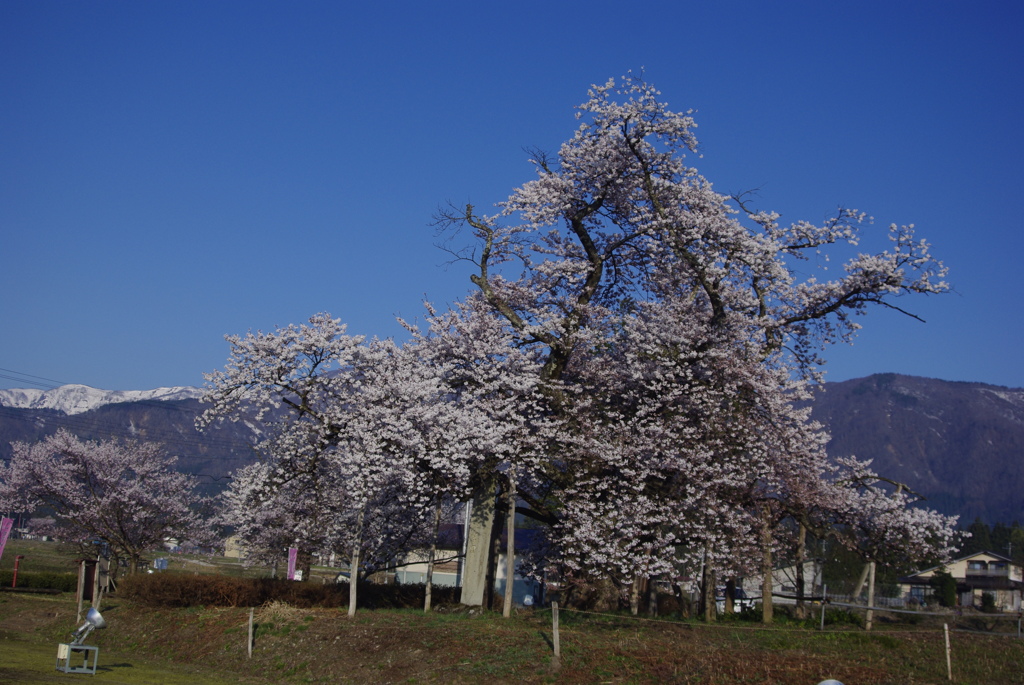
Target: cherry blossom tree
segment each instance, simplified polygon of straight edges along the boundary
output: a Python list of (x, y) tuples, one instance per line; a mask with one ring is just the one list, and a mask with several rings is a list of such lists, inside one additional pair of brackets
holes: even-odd
[[(472, 465), (502, 449), (501, 435), (522, 409), (499, 416), (495, 412), (500, 393), (494, 385), (508, 384), (513, 376), (489, 370), (484, 358), (471, 350), (453, 351), (440, 332), (464, 321), (430, 313), (430, 327), (424, 331), (409, 325), (412, 339), (404, 346), (347, 335), (341, 322), (325, 314), (313, 316), (308, 325), (286, 327), (272, 333), (228, 337), (233, 351), (225, 371), (208, 374), (210, 407), (200, 420), (201, 425), (226, 418), (238, 420), (251, 415), (267, 432), (260, 449), (266, 461), (238, 473), (226, 497), (225, 521), (236, 527), (254, 560), (294, 543), (321, 553), (341, 552), (350, 562), (353, 577), (390, 565), (402, 552), (429, 547), (436, 530), (436, 513), (445, 500), (465, 500), (471, 476), (482, 470)], [(502, 347), (504, 369), (509, 369), (515, 356)], [(479, 345), (484, 336), (464, 336), (455, 340)], [(474, 332), (482, 334), (486, 326), (478, 325)]]
[(201, 427), (217, 420), (250, 418), (261, 425), (266, 437), (258, 447), (265, 461), (239, 472), (225, 498), (228, 505), (225, 520), (236, 527), (245, 548), (257, 558), (296, 544), (305, 552), (340, 553), (351, 563), (350, 610), (354, 612), (359, 575), (368, 568), (364, 547), (376, 537), (392, 535), (395, 518), (387, 517), (382, 502), (398, 500), (409, 504), (409, 511), (419, 511), (422, 499), (404, 476), (403, 454), (389, 446), (392, 435), (381, 429), (391, 415), (385, 379), (395, 348), (389, 341), (366, 341), (360, 336), (349, 336), (341, 322), (322, 313), (310, 319), (309, 325), (292, 325), (274, 332), (227, 337), (232, 349), (227, 369), (206, 375), (210, 386), (205, 398), (212, 406), (197, 421)]
[[(771, 546), (772, 507), (818, 496), (824, 475), (823, 437), (793, 405), (807, 383), (821, 380), (822, 350), (831, 343), (852, 340), (859, 326), (853, 319), (873, 305), (906, 311), (896, 303), (900, 296), (946, 292), (945, 270), (909, 226), (890, 226), (887, 251), (853, 254), (836, 277), (814, 271), (830, 254), (856, 249), (867, 215), (843, 208), (821, 226), (802, 221), (783, 226), (777, 213), (753, 209), (747, 199), (720, 195), (685, 159), (697, 149), (692, 114), (670, 111), (653, 87), (637, 76), (594, 87), (579, 111), (580, 127), (555, 155), (534, 154), (537, 178), (516, 189), (493, 216), (478, 213), (472, 205), (442, 211), (438, 222), (453, 237), (447, 249), (475, 266), (471, 277), (480, 298), (505, 322), (514, 349), (532, 352), (538, 360), (543, 422), (522, 433), (526, 481), (539, 487), (518, 489), (522, 511), (550, 525), (567, 571), (610, 573), (628, 587), (640, 578), (689, 564), (734, 560), (729, 539), (748, 539), (753, 531)], [(467, 230), (473, 239), (464, 248), (455, 244)]]
[[(517, 511), (548, 526), (549, 559), (569, 580), (608, 576), (629, 593), (636, 611), (641, 581), (659, 575), (675, 578), (702, 568), (708, 593), (715, 577), (746, 573), (760, 550), (762, 566), (770, 570), (782, 520), (829, 521), (855, 532), (849, 543), (881, 557), (898, 540), (911, 540), (913, 554), (945, 553), (950, 520), (911, 506), (911, 497), (884, 492), (860, 465), (846, 464), (853, 476), (839, 474), (824, 456), (825, 433), (796, 404), (821, 377), (824, 349), (854, 339), (857, 316), (875, 305), (908, 313), (898, 298), (946, 292), (945, 270), (909, 226), (890, 226), (888, 250), (856, 253), (867, 216), (844, 208), (820, 225), (800, 221), (784, 226), (778, 214), (753, 208), (748, 198), (723, 196), (686, 161), (697, 148), (692, 114), (672, 112), (640, 77), (595, 86), (577, 114), (582, 124), (556, 155), (534, 154), (537, 178), (516, 189), (492, 216), (478, 213), (472, 205), (443, 211), (438, 219), (455, 257), (472, 262), (474, 291), (448, 312), (428, 311), (425, 328), (409, 325), (410, 340), (404, 345), (349, 336), (340, 322), (325, 314), (272, 333), (228, 337), (233, 350), (225, 371), (208, 375), (210, 408), (200, 423), (250, 414), (266, 429), (265, 462), (240, 474), (229, 495), (233, 521), (256, 546), (271, 548), (289, 537), (321, 550), (349, 548), (355, 573), (364, 554), (383, 558), (412, 541), (441, 499), (473, 500), (464, 602), (478, 603), (503, 513), (510, 533)], [(836, 277), (816, 270), (831, 254), (852, 253)]]
[(167, 539), (206, 542), (213, 538), (201, 511), (207, 500), (194, 494), (198, 480), (173, 469), (175, 458), (165, 456), (159, 444), (131, 441), (82, 441), (63, 428), (55, 434), (37, 443), (13, 443), (13, 455), (8, 465), (0, 467), (0, 509), (46, 511), (55, 521), (53, 533), (68, 541), (83, 544), (98, 541), (107, 544), (113, 557), (128, 560), (130, 572), (136, 571), (143, 552), (160, 546)]

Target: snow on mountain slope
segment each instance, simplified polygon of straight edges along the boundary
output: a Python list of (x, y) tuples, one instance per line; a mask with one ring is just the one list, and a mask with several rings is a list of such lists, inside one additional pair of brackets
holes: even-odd
[(37, 408), (54, 409), (70, 415), (82, 413), (107, 404), (124, 402), (177, 400), (199, 398), (202, 393), (202, 389), (191, 387), (158, 388), (151, 390), (109, 391), (76, 384), (62, 386), (50, 390), (26, 389), (0, 389), (0, 406), (19, 408)]

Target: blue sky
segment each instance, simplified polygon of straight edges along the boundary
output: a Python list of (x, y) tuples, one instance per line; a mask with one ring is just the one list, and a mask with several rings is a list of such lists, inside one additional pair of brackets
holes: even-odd
[(1019, 206), (1023, 186), (1024, 4), (1001, 2), (825, 2), (501, 3), (173, 2), (0, 1), (0, 293), (0, 387), (32, 387), (27, 376), (112, 390), (202, 384), (202, 373), (224, 366), (228, 351), (223, 335), (296, 323), (325, 310), (349, 323), (349, 332), (399, 337), (395, 316), (418, 317), (424, 297), (442, 307), (470, 289), (466, 267), (447, 267), (430, 222), (445, 203), (492, 205), (533, 175), (524, 147), (554, 150), (575, 129), (574, 110), (591, 84), (641, 68), (675, 110), (695, 109), (703, 157), (694, 164), (724, 193), (759, 189), (759, 207), (782, 212), (784, 220), (822, 220), (840, 205), (866, 210), (877, 222), (862, 246), (884, 248), (888, 223), (914, 223), (949, 267), (955, 294), (900, 302), (927, 320), (925, 324), (882, 310), (867, 317), (856, 345), (830, 350), (829, 381), (887, 372), (1024, 387), (1020, 263), (1024, 248)]

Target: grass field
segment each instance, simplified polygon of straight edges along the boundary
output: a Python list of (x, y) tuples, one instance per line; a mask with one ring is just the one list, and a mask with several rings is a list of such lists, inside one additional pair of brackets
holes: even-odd
[[(342, 609), (301, 609), (277, 603), (254, 609), (255, 638), (251, 659), (247, 650), (249, 609), (216, 607), (161, 609), (133, 604), (114, 595), (105, 600), (102, 610), (109, 627), (92, 633), (87, 643), (100, 646), (97, 682), (138, 684), (229, 683), (667, 683), (812, 685), (830, 677), (851, 685), (948, 683), (941, 620), (919, 619), (915, 624), (897, 623), (884, 615), (870, 634), (851, 624), (832, 624), (822, 633), (811, 624), (788, 622), (771, 629), (737, 619), (709, 625), (694, 621), (642, 620), (627, 616), (561, 611), (561, 661), (556, 669), (552, 662), (552, 630), (550, 610), (525, 610), (506, 620), (498, 614), (446, 607), (427, 615), (415, 610), (361, 610), (350, 620)], [(0, 683), (51, 683), (92, 676), (72, 676), (55, 671), (56, 648), (75, 628), (76, 603), (72, 594), (46, 596), (1, 592), (0, 605)], [(1024, 683), (1024, 640), (1008, 635), (956, 632), (952, 634), (953, 682), (986, 685)], [(41, 565), (48, 550), (25, 547)]]
[[(393, 610), (361, 611), (350, 621), (340, 609), (299, 609), (279, 604), (255, 609), (255, 638), (252, 658), (247, 653), (249, 609), (241, 608), (156, 609), (132, 605), (113, 596), (102, 609), (109, 628), (92, 633), (87, 643), (100, 646), (98, 682), (121, 683), (445, 683), (741, 683), (813, 684), (831, 676), (847, 684), (918, 684), (947, 682), (942, 630), (933, 627), (887, 628), (869, 633), (854, 629), (820, 632), (790, 625), (771, 630), (734, 621), (707, 627), (699, 623), (636, 620), (629, 617), (561, 612), (562, 659), (558, 671), (552, 668), (550, 611), (526, 611), (506, 620), (495, 614)], [(56, 646), (75, 628), (75, 603), (72, 595), (40, 596), (0, 592), (0, 682), (34, 683), (65, 682), (70, 676), (55, 671)], [(952, 650), (954, 683), (1024, 683), (1024, 640), (954, 632)]]
[[(0, 571), (13, 569), (16, 555), (24, 556), (19, 565), (19, 572), (52, 572), (77, 573), (76, 559), (80, 556), (73, 546), (35, 540), (12, 539), (8, 542), (2, 558), (0, 558)], [(257, 567), (249, 568), (242, 565), (239, 559), (195, 554), (184, 554), (165, 552), (159, 553), (155, 552), (147, 556), (147, 561), (161, 557), (168, 559), (168, 570), (185, 571), (208, 574), (215, 573), (236, 576), (266, 576), (271, 573), (270, 569)], [(320, 582), (324, 579), (333, 579), (338, 570), (325, 567), (312, 567), (313, 582)]]

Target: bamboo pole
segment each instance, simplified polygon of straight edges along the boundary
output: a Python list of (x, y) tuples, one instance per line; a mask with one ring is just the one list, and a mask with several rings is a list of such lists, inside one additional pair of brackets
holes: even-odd
[(505, 572), (506, 578), (503, 609), (503, 618), (510, 618), (513, 603), (515, 556), (515, 526), (516, 488), (514, 472), (509, 472), (509, 479), (507, 526), (506, 570)]
[(552, 638), (554, 655), (555, 659), (560, 659), (560, 648), (559, 625), (559, 615), (558, 602), (553, 600), (552, 605)]
[(827, 599), (827, 585), (823, 585), (820, 625), (820, 630), (824, 632), (825, 623), (825, 619)]
[(870, 632), (873, 622), (873, 610), (875, 595), (876, 564), (873, 560), (869, 565), (869, 579), (867, 604), (869, 608), (866, 613), (866, 630)]
[(357, 530), (356, 541), (353, 547), (349, 577), (349, 597), (348, 618), (355, 617), (357, 601), (358, 579), (359, 572), (361, 540), (365, 508), (360, 510), (357, 521)]
[(254, 629), (254, 608), (250, 608), (248, 627), (248, 639), (247, 644), (248, 656), (251, 660), (253, 647)]
[(796, 593), (797, 597), (795, 613), (796, 617), (801, 620), (806, 619), (808, 613), (805, 601), (805, 573), (806, 551), (806, 543), (807, 529), (802, 523), (799, 524), (796, 555)]

